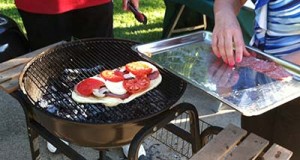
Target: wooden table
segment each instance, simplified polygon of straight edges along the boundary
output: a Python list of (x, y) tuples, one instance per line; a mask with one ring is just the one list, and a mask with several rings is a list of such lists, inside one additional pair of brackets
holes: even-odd
[(4, 90), (6, 92), (10, 94), (19, 88), (19, 76), (22, 71), (24, 67), (32, 58), (41, 53), (59, 44), (63, 43), (65, 42), (59, 42), (48, 46), (34, 51), (19, 57), (14, 58), (4, 62), (0, 63), (0, 88)]
[(274, 144), (269, 148), (268, 147), (269, 141), (252, 133), (248, 134), (246, 130), (240, 128), (230, 124), (218, 134), (210, 141), (198, 152), (190, 160), (218, 160), (222, 159), (231, 160), (244, 160), (253, 159), (276, 160), (286, 160), (290, 159), (292, 155), (291, 151), (281, 146)]

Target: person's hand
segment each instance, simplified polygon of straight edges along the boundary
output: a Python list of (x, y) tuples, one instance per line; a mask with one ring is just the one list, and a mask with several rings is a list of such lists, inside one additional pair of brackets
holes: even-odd
[(243, 55), (248, 56), (249, 56), (249, 54), (245, 47), (245, 46), (241, 29), (238, 21), (234, 12), (230, 12), (224, 9), (225, 10), (220, 11), (215, 14), (215, 26), (213, 30), (212, 45), (213, 52), (217, 57), (222, 58), (224, 62), (232, 66), (236, 63), (237, 63), (241, 62)]
[(216, 84), (217, 89), (218, 93), (223, 95), (230, 92), (232, 90), (232, 86), (233, 86), (237, 83), (239, 79), (239, 75), (237, 71), (232, 67), (231, 67), (224, 63), (220, 60), (218, 60), (211, 64), (211, 65), (208, 70), (209, 79), (214, 83)]
[[(127, 5), (129, 0), (122, 0), (123, 4), (122, 6), (123, 10), (128, 11), (129, 10), (128, 5)], [(131, 0), (131, 1), (138, 10), (139, 7), (139, 0)]]

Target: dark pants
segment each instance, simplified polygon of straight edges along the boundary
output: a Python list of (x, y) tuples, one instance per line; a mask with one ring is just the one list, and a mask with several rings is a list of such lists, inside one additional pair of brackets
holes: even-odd
[(28, 39), (32, 50), (40, 48), (59, 41), (65, 40), (70, 41), (72, 36), (76, 39), (99, 37), (113, 37), (113, 2), (106, 4), (87, 8), (70, 11), (65, 13), (52, 15), (46, 14), (34, 14), (19, 10), (21, 16), (26, 30)]
[(252, 132), (269, 140), (270, 144), (275, 143), (284, 147), (294, 152), (293, 153), (292, 159), (299, 160), (300, 158), (300, 97), (275, 109), (258, 116), (251, 117), (247, 117), (243, 116), (242, 119), (242, 128), (246, 129), (247, 131)]

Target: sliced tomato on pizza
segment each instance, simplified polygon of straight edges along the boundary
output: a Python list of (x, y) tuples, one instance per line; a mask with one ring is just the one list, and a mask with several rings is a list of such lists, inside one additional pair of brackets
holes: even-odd
[(135, 75), (136, 76), (142, 76), (147, 75), (151, 73), (152, 73), (153, 68), (151, 64), (150, 66), (147, 62), (141, 61), (136, 61), (138, 62), (134, 62), (126, 64), (126, 66), (125, 66), (127, 71)]
[(103, 79), (113, 82), (117, 82), (125, 80), (124, 79), (123, 74), (124, 73), (118, 70), (105, 70), (100, 73), (102, 74), (100, 74)]
[[(76, 102), (81, 103), (102, 103), (107, 106), (113, 106), (117, 105), (121, 103), (127, 103), (136, 98), (144, 94), (157, 86), (161, 83), (162, 78), (157, 68), (153, 65), (147, 62), (143, 61), (138, 61), (129, 63), (119, 68), (112, 70), (103, 70), (100, 74), (90, 78), (88, 78), (78, 83), (75, 87), (72, 93), (72, 97)], [(95, 84), (89, 84), (93, 82)]]
[(80, 82), (75, 86), (75, 91), (77, 91), (80, 95), (85, 96), (91, 96), (93, 94), (93, 90), (96, 89), (97, 89), (105, 85), (104, 82), (100, 81), (99, 79), (91, 78), (87, 78)]
[(128, 91), (126, 92), (133, 93), (138, 93), (143, 91), (147, 89), (148, 87), (149, 89), (150, 83), (150, 79), (148, 77), (144, 76), (145, 77), (137, 77), (133, 79), (124, 80), (123, 83), (124, 88)]

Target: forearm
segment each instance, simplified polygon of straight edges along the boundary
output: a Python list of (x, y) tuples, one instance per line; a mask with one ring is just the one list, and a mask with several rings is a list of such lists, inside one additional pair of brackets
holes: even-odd
[[(215, 0), (214, 5), (214, 11), (215, 17), (218, 16), (223, 16), (221, 17), (227, 16), (227, 14), (232, 14), (237, 15), (239, 13), (240, 9), (247, 0)], [(224, 13), (228, 13), (226, 14), (224, 15)]]

